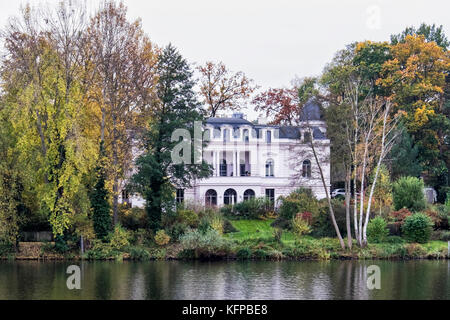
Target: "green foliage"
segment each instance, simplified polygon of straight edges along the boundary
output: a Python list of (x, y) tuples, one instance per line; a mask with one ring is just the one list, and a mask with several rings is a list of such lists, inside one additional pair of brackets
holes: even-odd
[(148, 217), (144, 209), (135, 207), (131, 208), (121, 205), (118, 213), (119, 223), (125, 228), (129, 230), (148, 229)]
[(310, 225), (307, 220), (304, 219), (301, 215), (302, 214), (297, 214), (292, 220), (291, 224), (293, 233), (298, 237), (302, 237), (302, 236), (310, 233), (311, 229)]
[(232, 214), (247, 219), (259, 219), (265, 217), (270, 211), (271, 206), (270, 202), (267, 198), (264, 197), (260, 198), (252, 198), (248, 200), (240, 202), (235, 205), (234, 206)]
[(443, 30), (443, 26), (429, 25), (423, 23), (417, 28), (412, 26), (405, 29), (402, 33), (395, 35), (391, 35), (391, 40), (392, 44), (396, 44), (402, 42), (404, 42), (407, 35), (414, 35), (416, 34), (424, 36), (427, 42), (433, 41), (444, 50), (447, 50), (450, 44)]
[(420, 211), (426, 209), (426, 202), (425, 197), (423, 192), (424, 186), (423, 181), (417, 178), (413, 177), (402, 177), (396, 181), (393, 185), (393, 200), (395, 209), (399, 210), (403, 208), (406, 208), (414, 212)]
[(281, 243), (282, 243), (282, 241), (283, 229), (279, 228), (274, 228), (273, 231), (273, 236), (276, 242)]
[(6, 257), (15, 252), (14, 244), (0, 241), (0, 258), (2, 257)]
[(183, 155), (189, 159), (188, 163), (174, 164), (172, 160), (172, 154), (179, 146), (179, 141), (172, 141), (172, 135), (176, 129), (184, 128), (189, 130), (190, 136), (194, 138), (194, 121), (204, 122), (203, 112), (193, 89), (194, 83), (189, 65), (173, 46), (169, 45), (160, 54), (156, 68), (159, 76), (159, 80), (156, 89), (159, 102), (152, 110), (150, 125), (141, 142), (144, 147), (144, 152), (136, 161), (137, 172), (132, 178), (129, 186), (131, 190), (142, 195), (146, 201), (146, 210), (149, 217), (150, 228), (155, 231), (161, 228), (162, 213), (173, 210), (174, 186), (181, 187), (189, 187), (194, 179), (209, 177), (212, 168), (204, 161), (200, 164), (192, 164), (192, 149), (191, 144), (183, 150)]
[(384, 242), (389, 234), (389, 231), (387, 227), (387, 222), (381, 217), (377, 217), (375, 218), (370, 220), (370, 221), (367, 227), (367, 235), (369, 243), (380, 243)]
[(95, 185), (89, 194), (89, 197), (92, 210), (92, 215), (94, 230), (96, 235), (98, 239), (104, 240), (112, 228), (112, 224), (110, 212), (109, 195), (105, 185), (106, 181), (105, 162), (105, 158), (104, 145), (102, 140), (100, 147), (100, 155), (99, 164), (95, 170), (96, 176), (96, 181)]
[(198, 230), (193, 230), (189, 231), (184, 235), (180, 238), (180, 242), (184, 250), (194, 250), (196, 257), (202, 257), (218, 255), (223, 255), (227, 253), (229, 249), (229, 244), (216, 230), (210, 229), (205, 232), (201, 232)]
[(119, 251), (130, 245), (130, 235), (129, 231), (128, 231), (119, 224), (117, 224), (114, 230), (114, 232), (109, 234), (107, 238), (109, 241), (111, 247), (115, 250)]
[(287, 220), (291, 220), (297, 213), (308, 212), (312, 213), (314, 217), (319, 211), (319, 203), (312, 193), (312, 191), (308, 189), (299, 189), (285, 197), (280, 197), (281, 204), (279, 209), (279, 213), (280, 217)]
[(169, 243), (171, 238), (166, 234), (165, 230), (158, 230), (155, 236), (155, 243), (159, 245), (160, 246), (164, 246), (168, 244)]
[(152, 257), (148, 250), (144, 249), (146, 248), (138, 247), (130, 247), (128, 250), (130, 257), (131, 260), (143, 261), (147, 261), (151, 259)]
[(117, 259), (121, 257), (122, 256), (122, 252), (112, 247), (110, 243), (105, 243), (100, 240), (96, 239), (92, 241), (92, 244), (91, 249), (85, 252), (84, 257), (85, 259), (92, 260), (104, 260)]
[(392, 179), (398, 179), (406, 176), (419, 177), (422, 172), (422, 166), (419, 159), (419, 150), (417, 145), (414, 145), (413, 139), (404, 126), (400, 125), (398, 129), (401, 133), (397, 139), (390, 152), (389, 158), (392, 159), (391, 166)]
[(236, 254), (236, 257), (241, 260), (251, 259), (252, 255), (252, 252), (250, 248), (246, 247), (239, 249)]
[(223, 222), (223, 231), (226, 235), (228, 233), (232, 233), (239, 232), (239, 230), (234, 227), (232, 223), (228, 219), (224, 219)]
[(426, 243), (430, 238), (432, 230), (433, 224), (431, 218), (426, 215), (422, 213), (417, 213), (413, 215), (406, 218), (404, 223), (402, 227), (402, 232), (404, 236), (409, 242)]
[(194, 228), (198, 227), (199, 222), (199, 218), (197, 214), (193, 210), (185, 209), (178, 209), (177, 212), (177, 221), (181, 223), (183, 223), (192, 228)]

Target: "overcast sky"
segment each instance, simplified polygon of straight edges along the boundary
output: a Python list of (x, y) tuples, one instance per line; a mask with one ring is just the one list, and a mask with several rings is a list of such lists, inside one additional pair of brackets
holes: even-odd
[[(407, 26), (417, 26), (423, 22), (444, 26), (445, 32), (449, 37), (450, 1), (446, 0), (313, 0), (306, 1), (291, 0), (125, 0), (131, 19), (141, 17), (145, 31), (160, 47), (172, 42), (189, 61), (201, 64), (207, 61), (223, 61), (231, 70), (244, 72), (263, 88), (289, 86), (291, 80), (295, 77), (315, 76), (320, 74), (327, 62), (331, 60), (335, 52), (354, 41), (372, 40), (377, 41), (388, 41), (391, 34), (400, 32)], [(21, 3), (28, 1), (0, 1), (0, 25), (4, 26), (8, 16), (17, 14)], [(46, 3), (39, 0), (30, 0), (32, 4)], [(89, 1), (91, 8), (98, 1)]]

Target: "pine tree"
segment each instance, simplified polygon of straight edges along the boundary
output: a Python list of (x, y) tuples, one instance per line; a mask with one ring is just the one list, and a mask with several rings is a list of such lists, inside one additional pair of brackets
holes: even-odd
[(146, 211), (149, 217), (150, 228), (155, 231), (159, 229), (161, 225), (162, 212), (170, 213), (173, 208), (175, 187), (182, 188), (190, 187), (192, 180), (209, 176), (211, 171), (210, 166), (204, 162), (200, 164), (172, 164), (171, 153), (178, 142), (171, 142), (172, 133), (177, 129), (186, 129), (190, 131), (193, 138), (194, 121), (204, 122), (204, 112), (197, 100), (193, 88), (195, 84), (192, 78), (192, 72), (187, 62), (171, 44), (164, 49), (159, 58), (157, 68), (159, 79), (157, 86), (158, 101), (152, 112), (149, 128), (141, 140), (145, 152), (136, 160), (137, 173), (131, 179), (129, 189), (142, 195), (146, 202)]

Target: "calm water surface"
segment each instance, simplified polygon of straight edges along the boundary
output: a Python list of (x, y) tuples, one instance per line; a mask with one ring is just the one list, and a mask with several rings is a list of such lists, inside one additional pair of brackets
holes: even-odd
[[(66, 286), (67, 275), (66, 268), (73, 263), (65, 262), (0, 262), (0, 299), (183, 299), (352, 299), (450, 299), (450, 261), (362, 261), (294, 262), (168, 262), (78, 262), (82, 275), (81, 290), (68, 290)], [(375, 264), (381, 268), (381, 290), (367, 290), (367, 267)]]

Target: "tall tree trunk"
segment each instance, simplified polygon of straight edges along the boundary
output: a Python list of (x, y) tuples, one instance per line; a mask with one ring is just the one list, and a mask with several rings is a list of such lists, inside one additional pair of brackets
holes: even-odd
[(350, 169), (346, 168), (345, 192), (345, 197), (346, 217), (346, 221), (347, 241), (347, 245), (350, 250), (352, 247), (351, 222), (350, 221), (351, 218), (350, 215), (350, 209), (351, 189), (350, 191), (351, 186), (351, 182)]
[(343, 239), (336, 221), (334, 212), (330, 196), (328, 190), (321, 165), (316, 152), (313, 141), (312, 137), (311, 135), (311, 139), (310, 143), (316, 163), (319, 169), (320, 173), (321, 180), (325, 191), (329, 209), (329, 213), (338, 238), (342, 249), (345, 249), (345, 244)]

